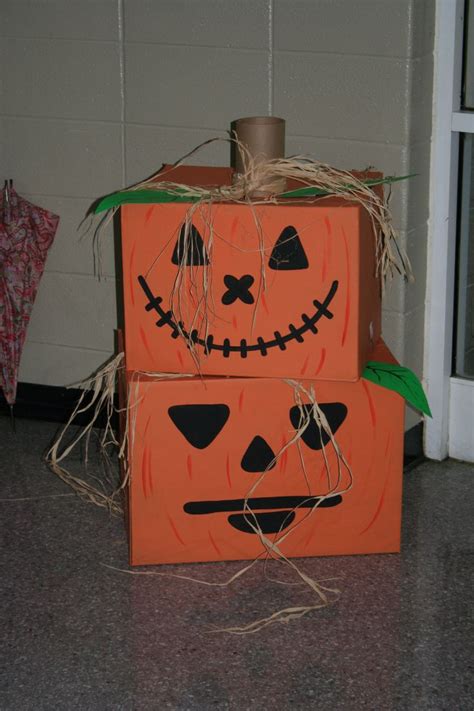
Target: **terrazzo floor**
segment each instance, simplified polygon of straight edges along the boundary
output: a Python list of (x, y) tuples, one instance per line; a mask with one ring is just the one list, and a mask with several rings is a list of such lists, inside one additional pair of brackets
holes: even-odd
[[(81, 500), (43, 466), (41, 456), (57, 428), (50, 423), (19, 420), (14, 434), (7, 418), (0, 418), (1, 594), (0, 710), (221, 709), (420, 710), (467, 711), (474, 708), (473, 537), (474, 466), (459, 462), (423, 463), (404, 475), (403, 554), (302, 560), (304, 570), (318, 579), (337, 577), (344, 594), (336, 604), (287, 625), (274, 625), (254, 635), (236, 636), (213, 631), (218, 627), (250, 621), (289, 604), (304, 604), (308, 594), (267, 582), (257, 570), (229, 588), (212, 588), (169, 577), (129, 575), (106, 566), (127, 570), (127, 543), (122, 521)], [(238, 563), (156, 567), (213, 581), (226, 579), (242, 566)]]

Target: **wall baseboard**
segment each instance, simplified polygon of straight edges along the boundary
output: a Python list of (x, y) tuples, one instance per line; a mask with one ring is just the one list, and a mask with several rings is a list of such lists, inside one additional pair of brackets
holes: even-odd
[[(24, 383), (19, 383), (17, 390), (17, 399), (12, 411), (15, 418), (25, 418), (50, 421), (60, 423), (66, 423), (72, 414), (83, 391), (80, 389)], [(10, 408), (6, 402), (2, 393), (0, 391), (0, 415), (10, 416)], [(90, 412), (78, 416), (75, 423), (83, 427), (90, 419)], [(104, 426), (106, 416), (102, 415), (98, 419), (97, 427)], [(118, 419), (115, 415), (113, 422), (114, 427), (118, 427)]]
[[(24, 383), (19, 383), (17, 391), (17, 400), (13, 409), (14, 418), (25, 418), (50, 421), (64, 424), (70, 417), (82, 393), (80, 389)], [(405, 468), (411, 469), (423, 459), (423, 423), (421, 422), (405, 432), (404, 443), (404, 464)], [(0, 415), (10, 417), (10, 409), (5, 400), (2, 393), (0, 393)], [(90, 413), (86, 413), (77, 417), (76, 424), (83, 426), (89, 422)], [(97, 426), (102, 428), (105, 423), (105, 414), (98, 417)], [(118, 418), (115, 412), (112, 422), (113, 429), (118, 429)]]

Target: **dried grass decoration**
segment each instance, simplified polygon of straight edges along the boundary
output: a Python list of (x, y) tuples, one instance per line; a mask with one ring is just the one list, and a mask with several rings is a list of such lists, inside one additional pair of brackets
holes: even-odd
[[(261, 262), (260, 283), (254, 309), (258, 308), (259, 298), (265, 289), (265, 244), (255, 205), (297, 202), (302, 199), (312, 202), (335, 196), (361, 205), (369, 213), (376, 236), (376, 256), (377, 272), (383, 284), (397, 272), (408, 280), (413, 278), (407, 255), (397, 242), (387, 201), (379, 196), (372, 188), (377, 185), (390, 184), (403, 178), (364, 179), (317, 161), (300, 156), (255, 163), (243, 145), (234, 138), (222, 139), (216, 138), (203, 143), (171, 167), (176, 168), (191, 155), (213, 141), (226, 140), (236, 143), (244, 157), (245, 173), (235, 176), (234, 184), (208, 189), (165, 181), (167, 171), (162, 171), (127, 189), (101, 199), (93, 206), (95, 214), (105, 212), (94, 234), (95, 251), (99, 276), (101, 271), (100, 239), (103, 229), (121, 204), (180, 202), (189, 204), (182, 226), (184, 243), (170, 304), (177, 321), (186, 322), (188, 335), (198, 328), (206, 339), (208, 325), (213, 313), (212, 296), (212, 245), (214, 237), (212, 221), (212, 207), (214, 203), (227, 202), (247, 205), (254, 217)], [(295, 402), (300, 411), (300, 423), (290, 439), (246, 494), (244, 508), (248, 524), (257, 534), (262, 545), (262, 554), (223, 583), (197, 580), (188, 576), (152, 571), (123, 571), (137, 575), (172, 576), (213, 586), (223, 587), (231, 584), (254, 566), (258, 560), (283, 562), (315, 596), (313, 603), (283, 609), (243, 626), (226, 628), (227, 633), (242, 634), (255, 632), (275, 622), (287, 622), (329, 604), (339, 597), (340, 591), (312, 579), (280, 551), (282, 542), (311, 515), (325, 499), (345, 493), (352, 487), (352, 472), (335, 439), (323, 412), (318, 406), (314, 389), (305, 387), (297, 381), (287, 380), (287, 384), (293, 388)], [(89, 501), (117, 513), (122, 511), (121, 494), (129, 483), (130, 472), (126, 449), (132, 451), (136, 416), (134, 409), (126, 406), (126, 422), (123, 442), (119, 443), (111, 427), (116, 377), (124, 367), (122, 352), (94, 376), (78, 385), (93, 393), (90, 402), (84, 405), (85, 392), (69, 421), (47, 455), (47, 461), (52, 471)], [(327, 491), (299, 522), (270, 538), (263, 533), (248, 503), (269, 470), (289, 447), (296, 446), (306, 480), (309, 500), (314, 498), (310, 472), (306, 471), (300, 439), (312, 419), (328, 438), (328, 446), (336, 452), (337, 470), (332, 472), (324, 445), (322, 450), (327, 474)], [(62, 462), (80, 442), (85, 441), (85, 460), (87, 464), (90, 437), (100, 412), (105, 407), (107, 414), (107, 423), (100, 440), (102, 451), (106, 454), (110, 445), (118, 448), (124, 474), (121, 482), (88, 481), (68, 473)], [(188, 269), (184, 270), (184, 257), (193, 245), (191, 227), (196, 210), (208, 225), (209, 237), (206, 247), (209, 259), (199, 278)], [(65, 446), (64, 439), (77, 414), (91, 409), (92, 415), (90, 423)], [(278, 194), (275, 190), (282, 184), (282, 179), (295, 181), (302, 187)], [(194, 343), (185, 332), (180, 332), (191, 352), (199, 373), (199, 360)], [(191, 377), (196, 374), (145, 373), (155, 379)], [(264, 198), (251, 199), (254, 192), (269, 194)]]
[[(183, 575), (153, 571), (119, 571), (135, 575), (151, 575), (177, 578), (214, 587), (227, 587), (239, 579), (260, 561), (264, 562), (264, 576), (281, 585), (295, 585), (268, 575), (267, 564), (272, 560), (285, 564), (297, 577), (299, 585), (309, 588), (316, 598), (312, 603), (278, 610), (263, 618), (241, 626), (215, 629), (235, 634), (244, 634), (256, 632), (276, 622), (287, 623), (312, 611), (326, 606), (337, 600), (342, 591), (309, 577), (293, 560), (286, 557), (280, 546), (297, 528), (305, 523), (326, 499), (344, 494), (352, 488), (352, 471), (337, 443), (324, 413), (317, 403), (314, 389), (293, 380), (284, 380), (294, 391), (294, 401), (300, 412), (299, 424), (288, 441), (277, 453), (246, 494), (244, 498), (243, 512), (249, 525), (262, 543), (262, 553), (224, 582), (212, 582)], [(124, 367), (124, 354), (120, 353), (92, 377), (78, 384), (84, 391), (73, 413), (45, 457), (50, 470), (88, 502), (108, 509), (112, 514), (122, 514), (121, 496), (131, 480), (128, 453), (133, 451), (137, 407), (141, 401), (137, 397), (139, 376), (144, 375), (155, 380), (190, 378), (194, 374), (180, 374), (137, 372), (133, 374), (129, 386), (134, 391), (133, 406), (125, 406), (125, 424), (122, 442), (118, 441), (112, 427), (113, 414), (122, 412), (114, 406), (115, 382)], [(307, 487), (308, 501), (315, 499), (311, 472), (307, 470), (301, 445), (302, 435), (314, 420), (319, 430), (327, 480), (327, 490), (324, 495), (318, 494), (316, 502), (299, 522), (286, 528), (284, 521), (280, 531), (271, 538), (263, 533), (249, 502), (269, 472), (290, 447), (296, 447)], [(62, 463), (81, 442), (85, 442), (85, 464), (88, 464), (90, 439), (99, 416), (104, 408), (106, 413), (106, 423), (100, 439), (100, 448), (108, 462), (110, 446), (115, 447), (123, 464), (121, 482), (107, 475), (102, 479), (91, 475), (88, 480), (70, 473)], [(68, 443), (64, 444), (66, 434), (70, 431), (76, 417), (90, 409), (91, 418), (87, 426), (79, 430)], [(326, 448), (333, 448), (336, 455), (335, 471), (331, 467)], [(306, 499), (292, 510), (289, 515), (301, 508), (306, 510)], [(328, 444), (324, 445), (323, 431), (327, 435)]]
[[(94, 214), (104, 213), (95, 232), (95, 254), (100, 273), (102, 228), (109, 222), (116, 211), (122, 204), (165, 203), (176, 202), (189, 204), (183, 222), (177, 227), (181, 246), (176, 277), (169, 299), (169, 308), (173, 313), (178, 335), (184, 340), (199, 373), (200, 355), (195, 341), (206, 342), (214, 316), (214, 303), (212, 288), (213, 245), (216, 237), (225, 241), (225, 236), (215, 233), (213, 225), (213, 204), (225, 202), (246, 205), (251, 212), (255, 223), (256, 239), (255, 251), (260, 254), (260, 271), (253, 313), (253, 324), (266, 286), (266, 254), (265, 239), (256, 208), (257, 205), (300, 202), (303, 197), (306, 204), (336, 196), (362, 206), (370, 216), (376, 238), (376, 273), (381, 278), (382, 288), (397, 273), (408, 280), (414, 280), (406, 251), (399, 245), (388, 205), (390, 190), (387, 198), (380, 196), (373, 188), (379, 185), (388, 185), (408, 177), (364, 178), (368, 171), (359, 176), (303, 156), (255, 162), (244, 145), (234, 138), (225, 139), (215, 138), (204, 142), (173, 165), (126, 189), (107, 196), (96, 202), (93, 209)], [(245, 174), (234, 174), (234, 184), (207, 188), (166, 181), (166, 176), (192, 155), (210, 143), (223, 140), (233, 142), (244, 157)], [(198, 267), (185, 263), (188, 255), (193, 253), (194, 243), (192, 230), (193, 218), (197, 212), (207, 228), (206, 248), (208, 261), (194, 260)], [(297, 189), (280, 193), (275, 192), (284, 179), (302, 186)], [(145, 275), (147, 278), (161, 254), (157, 254)], [(253, 193), (267, 193), (266, 197), (252, 198)], [(185, 330), (180, 324), (186, 324)]]

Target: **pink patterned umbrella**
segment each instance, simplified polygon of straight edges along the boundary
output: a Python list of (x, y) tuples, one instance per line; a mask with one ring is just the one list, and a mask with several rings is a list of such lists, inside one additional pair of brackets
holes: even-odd
[(60, 217), (42, 208), (34, 205), (18, 195), (11, 185), (4, 188), (0, 195), (0, 386), (3, 390), (7, 403), (13, 405), (15, 401), (19, 366), (27, 328), (40, 280), (43, 272), (48, 251), (53, 241)]

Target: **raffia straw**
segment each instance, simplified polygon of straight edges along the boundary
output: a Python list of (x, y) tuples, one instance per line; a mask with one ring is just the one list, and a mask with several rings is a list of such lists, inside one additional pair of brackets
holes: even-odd
[[(294, 390), (294, 400), (300, 411), (300, 420), (297, 428), (288, 441), (278, 452), (246, 494), (244, 500), (243, 511), (247, 522), (262, 543), (262, 551), (255, 559), (241, 568), (234, 574), (224, 581), (209, 581), (191, 576), (159, 571), (129, 571), (106, 566), (110, 568), (131, 574), (175, 578), (212, 587), (224, 588), (233, 584), (251, 570), (259, 560), (265, 563), (265, 576), (269, 560), (274, 560), (284, 564), (296, 577), (297, 583), (289, 583), (274, 578), (274, 582), (282, 584), (303, 585), (317, 598), (312, 604), (288, 607), (272, 613), (268, 616), (243, 625), (216, 629), (212, 632), (225, 632), (238, 635), (258, 632), (265, 627), (278, 622), (286, 623), (333, 603), (341, 594), (340, 590), (308, 576), (295, 561), (286, 557), (281, 548), (281, 544), (305, 522), (325, 499), (346, 493), (352, 486), (352, 475), (351, 470), (339, 447), (323, 412), (317, 403), (313, 387), (306, 387), (297, 381), (287, 380), (285, 382)], [(308, 500), (318, 495), (318, 501), (300, 521), (270, 538), (263, 533), (249, 502), (268, 473), (288, 449), (297, 445), (302, 468), (308, 489)], [(326, 451), (326, 447), (321, 439), (328, 482), (328, 491), (322, 495), (312, 490), (310, 476), (306, 469), (300, 439), (313, 420), (317, 423), (321, 437), (325, 432), (336, 455), (336, 472), (332, 471)], [(128, 409), (127, 415), (130, 419), (127, 428), (129, 449), (133, 452), (138, 390), (132, 394), (133, 407)], [(341, 485), (343, 468), (347, 472), (349, 481), (345, 486)], [(304, 406), (304, 401), (308, 401), (311, 405), (309, 412)], [(298, 510), (305, 502), (302, 503), (292, 511)]]
[[(282, 543), (310, 517), (326, 498), (346, 493), (352, 487), (352, 472), (339, 447), (323, 412), (317, 403), (313, 386), (306, 387), (298, 381), (285, 380), (294, 392), (294, 400), (299, 409), (300, 415), (298, 426), (288, 441), (277, 453), (246, 494), (243, 509), (246, 520), (262, 544), (262, 552), (253, 560), (223, 582), (211, 581), (173, 573), (150, 571), (122, 571), (139, 575), (155, 575), (163, 577), (172, 577), (213, 587), (226, 587), (234, 583), (252, 569), (258, 561), (264, 561), (266, 578), (269, 559), (285, 564), (296, 577), (298, 583), (289, 583), (274, 578), (274, 582), (284, 584), (304, 584), (317, 598), (312, 604), (288, 607), (241, 626), (228, 627), (214, 630), (238, 635), (254, 633), (274, 623), (287, 623), (328, 605), (337, 600), (341, 592), (338, 588), (331, 587), (310, 577), (291, 559), (287, 558), (281, 549)], [(138, 391), (140, 376), (145, 375), (156, 380), (194, 377), (190, 374), (154, 373), (143, 371), (132, 374), (130, 384), (132, 407), (128, 402), (125, 410), (126, 422), (123, 440), (119, 445), (111, 426), (111, 419), (114, 412), (120, 412), (114, 405), (115, 384), (117, 376), (124, 366), (124, 356), (123, 352), (109, 362), (95, 375), (78, 384), (85, 389), (73, 413), (46, 457), (49, 468), (83, 498), (116, 514), (123, 512), (119, 495), (130, 482), (130, 455), (133, 451), (139, 402)], [(249, 502), (268, 473), (291, 446), (297, 447), (308, 491), (308, 500), (318, 495), (318, 501), (297, 523), (274, 535), (273, 539), (263, 533)], [(102, 481), (101, 489), (70, 473), (61, 463), (83, 439), (86, 443), (86, 464), (88, 457), (89, 440), (102, 408), (106, 408), (106, 426), (100, 438), (101, 450), (106, 452), (109, 444), (119, 448), (119, 457), (124, 463), (124, 475), (120, 484), (114, 487), (111, 493), (107, 493)], [(324, 461), (327, 474), (328, 488), (324, 495), (312, 491), (310, 477), (305, 464), (300, 439), (313, 419), (320, 431)], [(76, 416), (90, 410), (92, 416), (90, 421), (68, 445), (61, 447), (65, 436)], [(335, 450), (337, 464), (335, 475), (331, 468), (322, 437), (323, 432), (327, 435), (331, 446)], [(341, 486), (343, 468), (349, 474), (349, 484)], [(84, 404), (87, 392), (92, 392), (91, 402)], [(311, 407), (309, 411), (304, 406), (304, 401), (309, 401)], [(297, 511), (304, 502), (292, 511)]]
[[(163, 180), (168, 171), (159, 171), (147, 179), (132, 186), (127, 190), (133, 191), (146, 189), (173, 193), (192, 200), (249, 204), (249, 196), (256, 191), (269, 193), (267, 198), (252, 199), (252, 205), (276, 203), (281, 199), (277, 190), (282, 178), (294, 180), (302, 187), (312, 187), (327, 191), (330, 197), (336, 196), (361, 205), (370, 215), (376, 235), (377, 253), (377, 272), (382, 278), (382, 284), (397, 272), (408, 279), (413, 280), (411, 267), (408, 257), (397, 241), (397, 236), (392, 224), (392, 218), (387, 202), (362, 181), (347, 170), (335, 168), (325, 163), (300, 155), (260, 162), (253, 159), (247, 148), (235, 136), (225, 139), (219, 137), (205, 141), (171, 166), (170, 171), (182, 164), (188, 158), (213, 142), (222, 140), (234, 143), (243, 157), (244, 173), (236, 175), (232, 186), (217, 186), (213, 188), (186, 185), (170, 181)], [(300, 202), (302, 198), (284, 198), (284, 203)], [(319, 196), (312, 198), (304, 198), (305, 202), (315, 202), (325, 198)]]
[[(104, 507), (117, 514), (121, 512), (122, 508), (117, 498), (118, 490), (108, 494), (79, 477), (72, 474), (61, 464), (79, 444), (81, 440), (85, 442), (85, 462), (87, 466), (90, 437), (102, 409), (106, 408), (106, 424), (100, 442), (102, 449), (106, 449), (109, 444), (119, 446), (111, 425), (111, 421), (114, 410), (114, 397), (117, 374), (123, 366), (124, 355), (121, 353), (110, 361), (97, 373), (92, 377), (71, 386), (83, 388), (83, 392), (71, 416), (54, 443), (45, 456), (46, 462), (53, 473), (74, 489), (78, 494), (87, 500), (99, 506)], [(93, 415), (86, 426), (80, 430), (71, 443), (62, 447), (65, 436), (77, 416), (90, 410)], [(83, 403), (90, 392), (91, 400), (88, 404)]]
[[(313, 387), (307, 388), (297, 381), (285, 380), (293, 388), (295, 402), (299, 409), (300, 417), (298, 427), (290, 440), (280, 450), (248, 492), (244, 502), (244, 510), (248, 524), (259, 538), (265, 552), (266, 561), (270, 558), (278, 560), (288, 566), (296, 576), (316, 597), (314, 604), (286, 608), (277, 611), (268, 616), (241, 626), (227, 627), (216, 631), (227, 632), (233, 634), (247, 634), (257, 632), (268, 626), (277, 622), (286, 624), (313, 611), (332, 604), (342, 594), (338, 588), (329, 587), (307, 575), (294, 560), (287, 558), (280, 548), (281, 544), (311, 516), (324, 500), (333, 496), (345, 494), (352, 488), (353, 480), (351, 469), (337, 443), (325, 415), (317, 403)], [(275, 536), (273, 541), (262, 532), (257, 519), (249, 504), (249, 500), (270, 470), (286, 450), (295, 444), (298, 448), (301, 462), (308, 488), (308, 499), (312, 499), (316, 492), (311, 492), (311, 486), (304, 462), (304, 458), (300, 446), (300, 440), (307, 427), (311, 424), (312, 418), (316, 422), (321, 436), (323, 432), (327, 435), (336, 455), (337, 467), (336, 476), (334, 480), (323, 440), (321, 439), (322, 449), (328, 481), (328, 492), (318, 498), (317, 502), (301, 520)], [(343, 468), (348, 472), (350, 482), (341, 489), (342, 473)], [(303, 403), (303, 397), (311, 403), (311, 411), (307, 411)], [(301, 504), (292, 511), (294, 512), (300, 508)]]
[[(215, 236), (212, 205), (225, 202), (245, 205), (252, 211), (257, 237), (256, 249), (260, 256), (260, 272), (252, 318), (252, 331), (255, 324), (261, 297), (266, 287), (265, 262), (265, 239), (256, 207), (263, 204), (276, 204), (282, 200), (277, 192), (282, 178), (294, 180), (301, 188), (318, 188), (330, 194), (326, 197), (337, 196), (360, 205), (369, 213), (376, 238), (376, 274), (381, 277), (382, 290), (396, 272), (410, 280), (414, 279), (408, 257), (398, 242), (387, 201), (382, 198), (361, 180), (348, 171), (335, 168), (327, 164), (302, 156), (256, 162), (246, 147), (234, 136), (227, 138), (212, 138), (199, 145), (171, 166), (130, 187), (128, 191), (144, 190), (163, 191), (194, 201), (187, 207), (184, 218), (177, 230), (177, 235), (182, 234), (182, 251), (169, 301), (177, 326), (178, 335), (183, 339), (193, 359), (197, 373), (201, 372), (200, 364), (201, 354), (192, 333), (205, 342), (216, 316), (212, 291), (212, 250)], [(243, 156), (244, 173), (235, 176), (233, 185), (209, 187), (190, 186), (166, 180), (166, 175), (204, 147), (216, 141), (224, 141), (234, 143)], [(207, 232), (203, 237), (208, 252), (209, 262), (198, 267), (185, 264), (189, 248), (192, 253), (191, 229), (196, 213), (201, 217)], [(112, 208), (102, 219), (94, 234), (94, 251), (99, 275), (101, 271), (101, 235), (103, 228), (112, 218), (117, 208)], [(269, 193), (267, 197), (255, 199), (249, 198), (256, 191)], [(318, 202), (325, 197), (304, 197), (305, 204)], [(301, 202), (301, 198), (284, 198), (284, 204)], [(147, 272), (152, 270), (155, 259)]]
[[(89, 502), (108, 509), (113, 514), (122, 514), (121, 493), (128, 486), (130, 473), (127, 451), (129, 440), (133, 442), (136, 418), (136, 410), (140, 400), (136, 396), (133, 408), (126, 406), (125, 410), (126, 420), (125, 430), (121, 444), (117, 439), (112, 427), (113, 414), (122, 412), (114, 404), (117, 377), (124, 368), (124, 353), (119, 353), (116, 357), (107, 362), (95, 375), (71, 386), (84, 389), (72, 414), (46, 455), (45, 460), (50, 470), (69, 486), (80, 496)], [(105, 409), (105, 426), (99, 439), (100, 451), (107, 467), (108, 457), (108, 450), (111, 446), (117, 449), (119, 458), (124, 464), (124, 476), (117, 485), (110, 477), (94, 477), (99, 486), (73, 474), (62, 464), (81, 443), (85, 443), (84, 465), (88, 465), (90, 440), (98, 419)], [(179, 374), (136, 371), (131, 378), (131, 384), (138, 386), (138, 380), (141, 375), (146, 375), (157, 380), (194, 377), (192, 374)], [(77, 416), (90, 411), (91, 416), (88, 422), (73, 438), (67, 445), (63, 444), (65, 436), (70, 430)], [(111, 491), (107, 491), (107, 484)], [(86, 402), (89, 395), (90, 401)]]

